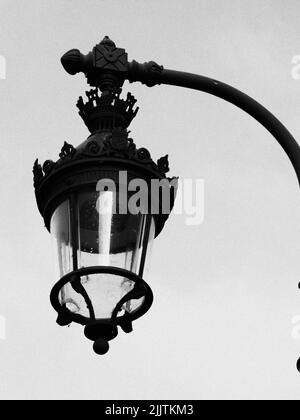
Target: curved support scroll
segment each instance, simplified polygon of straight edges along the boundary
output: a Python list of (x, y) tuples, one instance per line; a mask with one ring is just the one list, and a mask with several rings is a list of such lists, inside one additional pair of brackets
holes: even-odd
[(97, 319), (96, 318), (95, 313), (92, 302), (89, 296), (81, 282), (81, 280), (80, 276), (76, 275), (75, 274), (73, 278), (70, 282), (72, 287), (74, 291), (82, 296), (85, 301), (90, 314), (90, 318), (93, 320)]
[(166, 69), (163, 69), (160, 77), (160, 83), (193, 89), (208, 93), (223, 99), (233, 104), (243, 110), (250, 115), (260, 123), (272, 134), (282, 147), (288, 156), (294, 168), (298, 178), (299, 186), (300, 184), (300, 146), (283, 124), (268, 110), (256, 101), (247, 95), (231, 86), (216, 80), (206, 77), (194, 74)]
[(119, 312), (121, 311), (124, 304), (131, 300), (140, 299), (144, 297), (145, 297), (148, 292), (148, 288), (145, 285), (145, 283), (146, 282), (142, 281), (138, 283), (135, 283), (133, 289), (126, 294), (118, 303), (113, 311), (111, 318), (114, 322), (117, 318)]

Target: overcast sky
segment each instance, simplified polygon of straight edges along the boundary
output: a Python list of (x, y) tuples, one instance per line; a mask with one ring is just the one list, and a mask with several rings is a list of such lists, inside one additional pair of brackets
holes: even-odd
[(252, 96), (268, 108), (300, 139), (300, 81), (291, 77), (292, 58), (300, 53), (299, 29), (300, 5), (299, 0), (171, 0), (46, 0), (0, 0), (0, 55), (6, 59), (6, 79), (0, 78), (0, 152), (1, 242), (0, 315), (6, 319), (6, 340), (0, 339), (0, 399), (168, 399), (299, 398), (300, 375), (294, 366), (300, 354), (300, 340), (292, 340), (292, 318), (300, 314), (300, 294), (297, 288), (300, 269), (299, 216), (299, 186), (290, 162), (272, 136), (254, 120), (232, 105), (203, 93), (165, 86), (151, 88), (126, 84), (123, 92), (129, 90), (137, 97), (140, 110), (131, 127), (131, 134), (138, 146), (150, 149), (154, 159), (169, 153), (171, 174), (182, 178), (203, 179), (205, 183), (205, 220), (201, 226), (186, 226), (184, 216), (173, 215), (154, 245), (149, 281), (155, 296), (154, 305), (146, 315), (135, 323), (133, 334), (120, 334), (105, 357), (96, 357), (80, 326), (61, 328), (55, 324), (56, 315), (49, 302), (49, 293), (55, 281), (50, 237), (37, 210), (32, 185), (32, 166), (35, 158), (56, 160), (64, 141), (77, 145), (87, 137), (88, 132), (77, 113), (76, 100), (87, 88), (82, 74), (71, 78), (61, 67), (60, 56), (68, 50), (77, 47), (85, 54), (106, 35), (128, 51), (129, 58), (142, 62), (154, 60), (168, 68), (203, 74), (233, 85)]

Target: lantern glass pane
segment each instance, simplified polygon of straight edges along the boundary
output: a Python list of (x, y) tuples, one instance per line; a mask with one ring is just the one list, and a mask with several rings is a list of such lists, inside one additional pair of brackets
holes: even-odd
[(70, 210), (69, 201), (67, 200), (62, 203), (55, 211), (52, 216), (51, 223), (51, 233), (53, 244), (54, 253), (57, 261), (56, 268), (56, 274), (59, 278), (73, 270), (72, 265), (72, 252), (71, 239), (70, 216)]

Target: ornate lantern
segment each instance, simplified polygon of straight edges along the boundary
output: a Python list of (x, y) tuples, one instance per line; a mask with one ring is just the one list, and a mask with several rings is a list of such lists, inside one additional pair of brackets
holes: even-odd
[[(108, 341), (116, 336), (119, 326), (126, 332), (132, 331), (132, 321), (141, 316), (150, 308), (153, 298), (150, 287), (142, 278), (149, 261), (149, 245), (161, 231), (173, 207), (178, 179), (165, 176), (169, 170), (167, 155), (155, 163), (146, 149), (137, 149), (132, 139), (128, 137), (127, 129), (137, 110), (133, 96), (129, 93), (126, 99), (120, 99), (121, 89), (125, 80), (142, 83), (149, 87), (162, 84), (187, 88), (208, 93), (225, 100), (245, 111), (269, 131), (280, 144), (290, 160), (300, 183), (300, 146), (284, 125), (269, 111), (251, 97), (229, 85), (208, 77), (164, 68), (152, 61), (141, 64), (134, 60), (130, 62), (124, 49), (119, 48), (106, 36), (89, 54), (83, 55), (76, 49), (70, 51), (62, 57), (63, 68), (71, 75), (83, 72), (94, 89), (87, 93), (87, 103), (81, 97), (78, 102), (79, 112), (91, 134), (77, 149), (65, 142), (57, 162), (46, 161), (42, 167), (36, 160), (34, 167), (34, 183), (38, 207), (52, 236), (57, 255), (58, 271), (61, 278), (51, 291), (51, 301), (58, 314), (58, 323), (65, 326), (74, 321), (85, 326), (85, 335), (95, 342), (94, 349), (99, 355), (108, 351)], [(300, 371), (300, 358), (297, 365)]]
[[(108, 341), (117, 336), (119, 326), (127, 333), (132, 331), (132, 321), (142, 316), (151, 306), (153, 299), (151, 288), (143, 279), (143, 274), (149, 263), (149, 249), (153, 240), (162, 230), (174, 203), (177, 179), (165, 176), (169, 169), (167, 155), (155, 163), (146, 148), (138, 148), (130, 137), (127, 128), (139, 109), (135, 107), (136, 100), (129, 92), (126, 99), (121, 99), (121, 88), (123, 81), (114, 68), (122, 69), (125, 51), (117, 48), (107, 36), (88, 56), (90, 67), (86, 74), (89, 83), (96, 88), (88, 92), (86, 102), (80, 97), (78, 103), (79, 113), (91, 133), (83, 143), (76, 148), (65, 142), (56, 162), (47, 160), (41, 167), (37, 159), (34, 165), (34, 184), (38, 208), (52, 237), (57, 259), (57, 271), (60, 279), (51, 292), (51, 303), (58, 313), (57, 324), (64, 326), (74, 322), (85, 326), (85, 335), (94, 342), (95, 353), (104, 354), (109, 350)], [(70, 74), (74, 74), (79, 56), (77, 50), (72, 50), (61, 59)], [(162, 201), (167, 195), (169, 199), (167, 207)], [(97, 66), (105, 69), (99, 77)], [(153, 195), (154, 185), (159, 187)]]

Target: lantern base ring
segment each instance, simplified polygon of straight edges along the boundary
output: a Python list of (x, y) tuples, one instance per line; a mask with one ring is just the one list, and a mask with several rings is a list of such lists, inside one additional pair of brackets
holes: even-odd
[[(109, 266), (92, 266), (78, 269), (64, 275), (56, 284), (53, 288), (50, 295), (50, 300), (53, 307), (58, 313), (57, 323), (62, 326), (66, 326), (73, 322), (83, 325), (89, 325), (99, 321), (104, 321), (106, 320), (96, 319), (89, 297), (84, 288), (78, 286), (81, 286), (80, 278), (84, 276), (95, 274), (109, 274), (127, 278), (135, 283), (132, 290), (127, 293), (118, 303), (114, 309), (109, 322), (115, 325), (119, 325), (126, 333), (132, 330), (131, 325), (132, 321), (144, 315), (150, 308), (153, 302), (153, 294), (149, 285), (138, 275), (122, 268)], [(84, 297), (91, 314), (90, 318), (71, 312), (66, 306), (61, 304), (59, 296), (62, 289), (67, 283), (74, 283), (77, 285), (72, 284), (73, 288)], [(123, 316), (118, 316), (118, 314), (124, 304), (130, 300), (137, 299), (144, 298), (143, 302), (139, 308), (131, 312), (125, 312)]]

